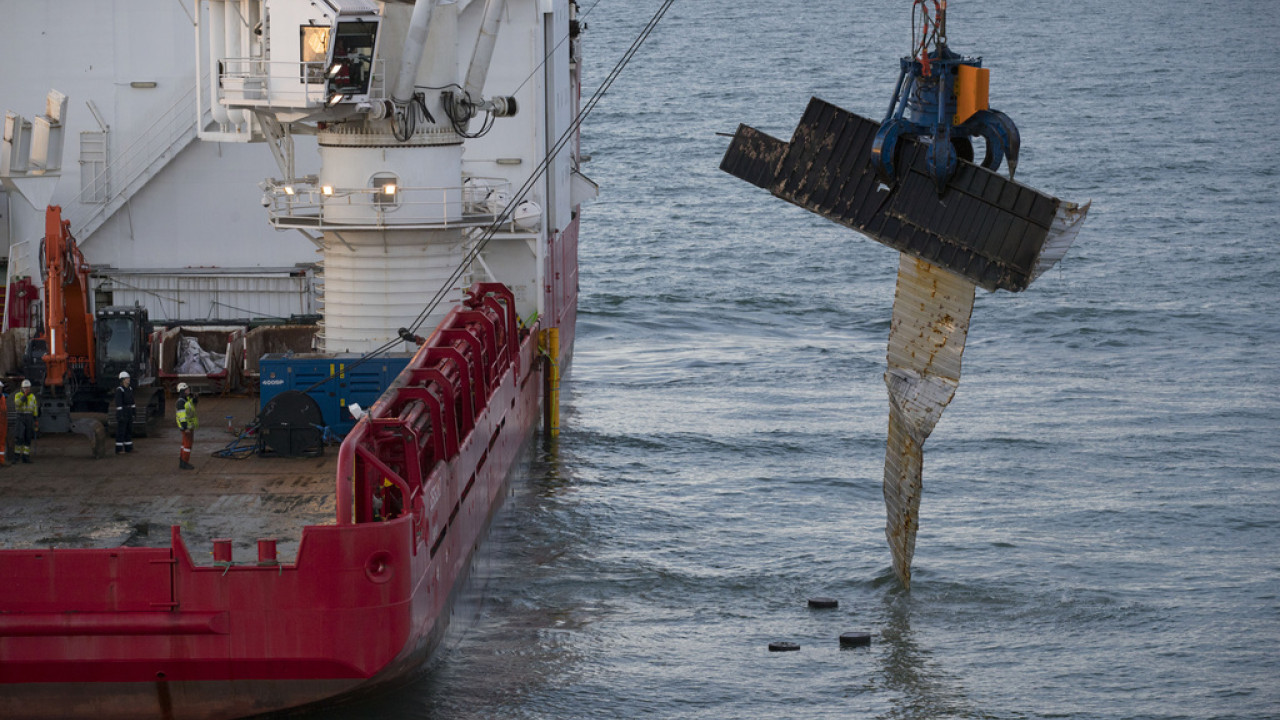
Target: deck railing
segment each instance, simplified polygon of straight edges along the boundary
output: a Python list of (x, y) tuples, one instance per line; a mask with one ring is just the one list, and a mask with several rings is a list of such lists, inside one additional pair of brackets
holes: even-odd
[(366, 523), (411, 514), (416, 536), (431, 542), (432, 549), (439, 544), (451, 509), (464, 500), (474, 478), (463, 487), (446, 487), (438, 466), (454, 459), (478, 425), (508, 371), (519, 377), (520, 360), (517, 312), (513, 293), (501, 283), (479, 283), (470, 288), (462, 307), (454, 308), (391, 386), (346, 437), (339, 451), (337, 474), (337, 520), (340, 525)]

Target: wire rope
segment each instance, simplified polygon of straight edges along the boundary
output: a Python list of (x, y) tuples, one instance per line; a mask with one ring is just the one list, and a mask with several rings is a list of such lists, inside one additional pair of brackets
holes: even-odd
[(660, 6), (564, 132), (529, 177), (513, 195), (506, 208), (493, 220), (450, 276), (440, 287), (409, 328), (411, 332), (416, 332), (440, 303), (449, 289), (461, 276), (503, 225), (509, 220), (517, 205), (529, 192), (581, 126), (654, 30), (676, 0), (665, 0)]

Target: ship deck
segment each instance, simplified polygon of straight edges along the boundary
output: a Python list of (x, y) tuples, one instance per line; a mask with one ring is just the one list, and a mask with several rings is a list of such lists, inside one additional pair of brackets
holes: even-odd
[(286, 458), (251, 456), (245, 459), (224, 459), (210, 455), (236, 438), (226, 431), (228, 414), (238, 428), (256, 415), (257, 397), (201, 397), (198, 408), (201, 421), (192, 455), (193, 472), (178, 469), (180, 434), (173, 421), (171, 408), (151, 436), (134, 439), (134, 453), (114, 455), (114, 438), (107, 438), (106, 457), (93, 459), (89, 440), (83, 435), (43, 435), (33, 444), (32, 463), (0, 467), (0, 549), (51, 548), (168, 547), (171, 527), (177, 524), (196, 564), (210, 564), (213, 538), (232, 538), (236, 561), (256, 561), (258, 538), (276, 538), (279, 561), (293, 562), (304, 526), (335, 523), (335, 475), (337, 447), (331, 447), (319, 458)]

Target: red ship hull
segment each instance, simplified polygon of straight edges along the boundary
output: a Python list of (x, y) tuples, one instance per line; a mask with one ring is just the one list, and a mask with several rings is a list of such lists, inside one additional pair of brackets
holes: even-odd
[[(456, 307), (341, 447), (338, 464), (338, 524), (305, 527), (294, 564), (223, 562), (196, 566), (176, 525), (169, 548), (0, 550), (0, 713), (3, 718), (236, 718), (308, 704), (387, 683), (421, 668), (443, 635), (454, 599), (466, 580), (472, 557), (504, 495), (507, 479), (539, 421), (543, 373), (536, 329), (517, 329), (512, 295), (500, 284), (474, 290), (468, 307)], [(560, 326), (563, 365), (573, 350), (577, 222), (556, 238), (566, 254), (546, 291), (562, 296), (547, 325)]]

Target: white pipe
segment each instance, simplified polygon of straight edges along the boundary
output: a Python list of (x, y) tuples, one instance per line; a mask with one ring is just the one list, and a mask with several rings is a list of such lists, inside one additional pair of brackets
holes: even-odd
[(473, 103), (479, 103), (496, 43), (496, 39), (501, 17), (505, 6), (504, 0), (487, 0), (483, 18), (464, 84), (464, 95)]
[(225, 3), (221, 0), (208, 0), (207, 4), (208, 14), (208, 54), (212, 80), (210, 84), (209, 96), (211, 113), (220, 130), (225, 130), (229, 121), (226, 107), (219, 102), (219, 80), (218, 71), (223, 50), (225, 46)]
[(412, 99), (419, 65), (422, 60), (432, 15), (437, 0), (419, 0), (415, 5), (410, 21), (403, 49), (400, 68), (391, 98), (398, 104), (403, 105)]
[[(225, 57), (229, 60), (237, 60), (236, 68), (242, 72), (250, 70), (244, 60), (241, 50), (242, 19), (239, 7), (240, 0), (226, 0), (224, 4), (225, 44)], [(245, 114), (243, 110), (228, 110), (228, 115), (235, 131), (240, 131), (245, 121)]]

